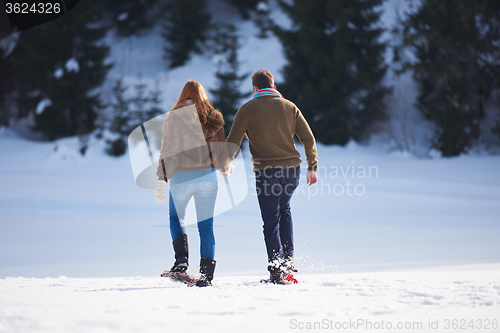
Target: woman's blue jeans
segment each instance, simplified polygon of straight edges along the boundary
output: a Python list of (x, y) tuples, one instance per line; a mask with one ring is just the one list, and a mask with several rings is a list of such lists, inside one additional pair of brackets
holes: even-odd
[(200, 237), (200, 252), (201, 258), (214, 259), (215, 249), (215, 239), (213, 229), (213, 217), (218, 188), (217, 182), (209, 181), (200, 183), (170, 185), (169, 201), (170, 229), (173, 241), (181, 234), (185, 234), (185, 224), (186, 208), (191, 198), (194, 197), (197, 217), (197, 224)]

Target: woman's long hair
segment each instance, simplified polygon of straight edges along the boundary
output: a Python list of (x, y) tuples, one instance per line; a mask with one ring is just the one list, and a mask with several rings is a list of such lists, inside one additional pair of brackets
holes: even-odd
[(186, 106), (186, 100), (191, 99), (197, 110), (200, 122), (204, 125), (207, 121), (207, 115), (212, 117), (221, 120), (224, 124), (223, 116), (219, 111), (215, 110), (213, 106), (209, 100), (203, 87), (200, 83), (194, 80), (189, 80), (185, 85), (173, 109), (175, 109)]

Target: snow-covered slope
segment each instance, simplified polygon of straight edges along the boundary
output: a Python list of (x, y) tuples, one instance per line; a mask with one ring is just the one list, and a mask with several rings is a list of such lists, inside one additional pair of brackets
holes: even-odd
[[(163, 105), (166, 111), (171, 108), (186, 82), (191, 79), (199, 81), (208, 91), (217, 87), (215, 75), (219, 58), (212, 53), (207, 47), (204, 55), (192, 54), (190, 59), (185, 66), (170, 70), (167, 63), (163, 58), (163, 49), (165, 41), (161, 35), (161, 23), (145, 34), (124, 39), (116, 37), (113, 31), (109, 33), (105, 41), (112, 48), (109, 60), (115, 64), (109, 73), (103, 88), (103, 97), (107, 102), (111, 97), (111, 88), (118, 78), (122, 77), (127, 85), (131, 86), (139, 82), (146, 83), (151, 90), (158, 84), (162, 93)], [(210, 1), (210, 11), (215, 22), (222, 23), (230, 23), (236, 26), (241, 47), (238, 54), (240, 64), (240, 75), (247, 74), (247, 80), (239, 87), (244, 94), (252, 91), (251, 75), (256, 71), (262, 68), (270, 70), (274, 75), (278, 83), (282, 81), (281, 70), (286, 62), (282, 53), (281, 45), (276, 37), (271, 34), (265, 40), (257, 37), (259, 31), (251, 20), (243, 21), (236, 9), (223, 0)], [(280, 21), (285, 19), (282, 14), (277, 13), (275, 18)]]

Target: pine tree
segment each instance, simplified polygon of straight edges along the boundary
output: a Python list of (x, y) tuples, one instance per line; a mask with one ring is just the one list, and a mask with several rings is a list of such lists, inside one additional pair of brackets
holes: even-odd
[(262, 1), (263, 0), (225, 0), (229, 3), (237, 8), (242, 18), (246, 20), (250, 18), (250, 12), (256, 9), (258, 3)]
[(216, 74), (217, 80), (217, 88), (209, 90), (213, 97), (214, 106), (222, 112), (226, 123), (225, 128), (227, 134), (229, 132), (232, 121), (239, 105), (239, 101), (243, 98), (248, 97), (250, 93), (241, 94), (240, 89), (243, 80), (247, 78), (249, 74), (238, 75), (240, 65), (237, 59), (237, 53), (239, 46), (238, 37), (234, 25), (228, 24), (219, 25), (218, 31), (215, 37), (216, 49), (216, 53), (223, 57), (218, 64), (218, 69)]
[(135, 97), (131, 98), (133, 117), (133, 121), (137, 126), (161, 114), (162, 113), (161, 106), (161, 93), (158, 82), (155, 83), (155, 89), (151, 91), (147, 91), (147, 86), (140, 78), (140, 82), (134, 86), (135, 92)]
[(116, 83), (113, 89), (114, 102), (111, 105), (111, 122), (108, 126), (110, 131), (116, 135), (116, 138), (106, 140), (107, 146), (106, 151), (109, 155), (116, 156), (120, 156), (124, 154), (127, 146), (126, 141), (126, 136), (129, 135), (131, 130), (133, 129), (131, 124), (132, 114), (130, 107), (130, 100), (125, 97), (128, 87), (124, 86), (121, 77)]
[(153, 133), (151, 138), (148, 137), (150, 146), (151, 145), (159, 151), (161, 148), (161, 139), (163, 132), (163, 122), (161, 121), (163, 118), (156, 119), (155, 117), (159, 116), (165, 112), (162, 106), (161, 92), (159, 83), (156, 79), (154, 88), (149, 95), (149, 106), (147, 110), (146, 115), (148, 121), (154, 119), (154, 123), (149, 126), (148, 127), (147, 131), (149, 131), (148, 136), (151, 135), (151, 130)]
[(9, 113), (7, 102), (6, 104), (7, 95), (11, 94), (13, 89), (13, 77), (12, 58), (11, 54), (7, 54), (7, 51), (0, 47), (0, 71), (1, 75), (0, 86), (0, 126), (9, 126), (11, 116)]
[(149, 99), (149, 107), (146, 113), (146, 117), (148, 120), (160, 115), (164, 112), (163, 108), (162, 107), (162, 103), (160, 86), (158, 81), (155, 81), (155, 85), (154, 89), (150, 92)]
[(416, 106), (427, 118), (435, 123), (436, 129), (434, 145), (445, 156), (455, 156), (468, 151), (481, 136), (480, 122), (484, 115), (484, 106), (494, 90), (500, 87), (500, 2), (495, 0), (469, 1), (439, 0), (441, 1), (424, 0), (417, 10), (410, 14), (402, 26), (403, 45), (395, 51), (397, 56), (403, 47), (409, 47), (415, 53), (416, 61), (404, 63), (403, 70), (412, 70), (414, 78), (419, 86), (419, 94)]
[(269, 37), (269, 33), (272, 29), (273, 25), (272, 21), (269, 15), (270, 11), (269, 12), (269, 8), (266, 4), (262, 6), (257, 6), (257, 9), (255, 10), (255, 14), (253, 17), (253, 21), (255, 25), (259, 30), (257, 37), (260, 38), (264, 39)]
[(149, 29), (153, 26), (156, 21), (158, 15), (161, 11), (161, 7), (157, 6), (159, 0), (143, 0), (139, 1), (135, 0), (108, 0), (103, 2), (106, 10), (110, 15), (116, 27), (118, 35), (124, 37), (128, 37)]
[(106, 140), (107, 144), (106, 152), (110, 155), (115, 156), (121, 156), (126, 152), (128, 135), (137, 127), (162, 113), (161, 106), (161, 101), (160, 97), (161, 93), (157, 86), (153, 91), (148, 93), (146, 84), (140, 82), (134, 86), (135, 94), (133, 97), (126, 97), (127, 93), (128, 87), (123, 84), (123, 81), (120, 77), (113, 88), (114, 101), (111, 105), (111, 121), (107, 125), (109, 129), (114, 135), (114, 138)]
[(381, 83), (387, 68), (384, 61), (385, 44), (379, 40), (383, 30), (375, 25), (379, 22), (381, 13), (378, 8), (384, 0), (322, 0), (308, 1), (294, 0), (291, 5), (287, 1), (279, 0), (280, 5), (293, 23), (293, 28), (288, 31), (274, 25), (273, 30), (281, 42), (288, 62), (283, 71), (284, 83), (278, 87), (285, 97), (296, 103), (308, 120), (318, 141), (328, 144), (346, 144), (350, 138), (361, 140), (366, 134), (372, 121), (385, 118), (384, 107), (382, 102), (384, 95), (390, 90)]
[(500, 137), (500, 122), (497, 121), (495, 124), (495, 125), (491, 130), (493, 134), (495, 134)]
[(206, 9), (206, 0), (172, 0), (166, 10), (165, 21), (162, 34), (166, 42), (164, 49), (165, 54), (164, 58), (169, 62), (169, 67), (172, 68), (182, 66), (189, 60), (191, 52), (199, 53), (203, 52), (198, 43), (206, 41), (211, 25), (211, 15)]
[(140, 77), (140, 82), (134, 86), (136, 95), (131, 101), (133, 105), (134, 109), (134, 119), (139, 125), (145, 121), (149, 120), (147, 113), (147, 109), (149, 101), (149, 97), (146, 94), (146, 84), (142, 82), (142, 80)]
[(23, 32), (19, 41), (13, 52), (14, 73), (18, 98), (19, 116), (25, 116), (34, 111), (41, 100), (47, 98), (52, 102), (51, 106), (46, 107), (43, 113), (35, 115), (35, 130), (43, 132), (48, 139), (52, 140), (63, 137), (90, 133), (94, 129), (97, 112), (104, 108), (99, 93), (94, 92), (103, 82), (111, 66), (104, 63), (110, 49), (101, 42), (109, 28), (101, 25), (102, 6), (97, 2), (88, 2), (84, 1), (65, 15), (47, 23)]

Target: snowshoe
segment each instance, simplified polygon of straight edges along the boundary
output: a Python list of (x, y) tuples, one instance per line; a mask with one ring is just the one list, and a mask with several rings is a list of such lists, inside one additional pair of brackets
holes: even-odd
[(188, 286), (195, 286), (198, 280), (190, 276), (186, 273), (180, 272), (165, 271), (159, 276), (169, 278), (174, 281), (180, 282), (185, 284)]
[(272, 279), (271, 277), (268, 279), (263, 279), (259, 282), (264, 283), (270, 283), (275, 284), (286, 285), (297, 284), (298, 282), (298, 280), (294, 278), (295, 277), (291, 274), (287, 274), (279, 278)]
[(298, 280), (291, 274), (287, 274), (283, 276), (283, 280), (288, 281), (289, 281), (293, 284), (297, 284), (298, 282)]

